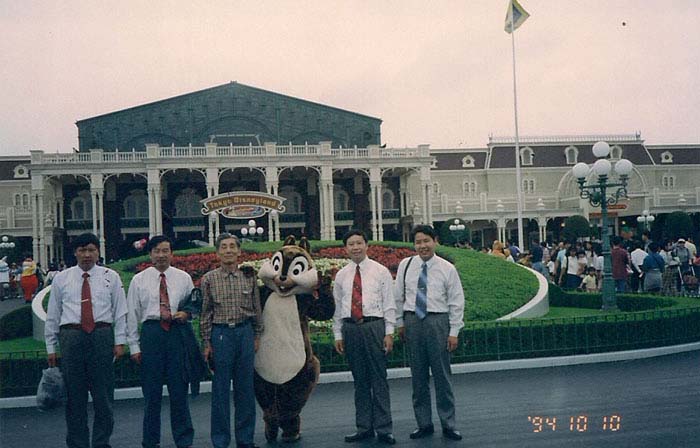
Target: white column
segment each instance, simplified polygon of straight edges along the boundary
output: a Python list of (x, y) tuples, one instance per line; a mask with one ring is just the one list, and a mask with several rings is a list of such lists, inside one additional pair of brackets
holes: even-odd
[(383, 210), (382, 185), (380, 181), (377, 189), (377, 193), (378, 223), (378, 231), (379, 241), (383, 241)]
[(38, 217), (39, 213), (38, 206), (38, 192), (33, 191), (31, 198), (32, 227), (32, 245), (33, 259), (38, 261), (39, 255), (39, 228)]
[(405, 176), (399, 176), (399, 187), (400, 209), (400, 217), (406, 216), (407, 214), (406, 187), (406, 181)]
[(336, 239), (335, 216), (334, 213), (334, 185), (332, 181), (327, 185), (328, 191), (328, 195), (327, 202), (328, 206), (329, 228), (329, 239), (334, 240)]
[(99, 234), (98, 236), (100, 244), (100, 253), (106, 261), (107, 259), (105, 240), (105, 236), (104, 213), (104, 189), (102, 189), (97, 192), (98, 196), (98, 200)]
[(148, 169), (148, 181), (147, 186), (149, 193), (149, 237), (161, 234), (162, 230), (161, 198), (160, 193), (161, 188), (160, 179), (160, 171), (157, 169)]
[(428, 212), (430, 193), (430, 184), (422, 183), (422, 224), (429, 224), (428, 216)]
[(377, 190), (377, 186), (376, 182), (370, 182), (370, 199), (371, 199), (370, 203), (372, 215), (371, 221), (372, 231), (372, 240), (378, 240), (378, 236), (377, 225), (378, 224), (377, 217), (377, 196), (376, 194)]
[[(278, 172), (277, 167), (269, 166), (265, 170), (265, 180), (266, 190), (268, 194), (277, 195), (278, 183)], [(277, 236), (278, 231), (276, 227), (278, 222), (277, 219), (273, 218), (272, 214), (268, 212), (268, 241), (275, 241), (280, 239)]]
[(90, 196), (91, 196), (92, 226), (92, 233), (96, 235), (98, 234), (98, 223), (97, 212), (98, 214), (97, 205), (97, 194), (95, 190), (91, 189)]
[(39, 227), (39, 257), (35, 260), (41, 263), (43, 268), (45, 265), (46, 253), (45, 222), (45, 215), (43, 198), (44, 198), (43, 190), (36, 195), (38, 196), (37, 216)]
[(162, 215), (162, 206), (161, 189), (159, 184), (154, 190), (155, 195), (156, 209), (156, 233), (159, 235), (163, 234)]
[(156, 215), (155, 214), (155, 209), (156, 205), (155, 200), (155, 195), (152, 186), (148, 186), (147, 191), (148, 200), (149, 216), (149, 238), (150, 238), (156, 235), (155, 226)]

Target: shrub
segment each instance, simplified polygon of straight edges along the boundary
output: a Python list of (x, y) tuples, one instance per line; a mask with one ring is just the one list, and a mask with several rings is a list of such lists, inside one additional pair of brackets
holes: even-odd
[(6, 340), (32, 336), (33, 327), (31, 306), (27, 305), (16, 309), (8, 313), (0, 318), (0, 340)]

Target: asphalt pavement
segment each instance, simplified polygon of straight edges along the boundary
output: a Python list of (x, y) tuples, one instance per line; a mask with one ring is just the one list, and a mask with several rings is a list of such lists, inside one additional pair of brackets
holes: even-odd
[[(400, 447), (690, 447), (700, 447), (700, 352), (695, 351), (661, 357), (621, 362), (453, 375), (457, 406), (457, 423), (465, 438), (460, 442), (444, 440), (438, 430), (433, 436), (417, 441), (409, 440), (408, 435), (414, 427), (410, 379), (397, 379), (390, 382), (395, 435)], [(302, 413), (302, 439), (289, 447), (351, 447), (343, 441), (343, 435), (354, 432), (353, 383), (319, 384)], [(64, 446), (65, 428), (63, 409), (41, 412), (34, 408), (0, 409), (0, 448), (36, 448)], [(111, 441), (114, 448), (140, 447), (143, 400), (115, 401), (115, 431)], [(210, 447), (210, 394), (203, 394), (190, 402), (195, 429), (195, 447)], [(161, 448), (174, 447), (170, 430), (167, 396), (163, 404), (162, 422), (163, 434)], [(255, 439), (259, 446), (268, 446), (262, 433), (262, 422), (259, 411)], [(373, 439), (354, 446), (380, 446)]]

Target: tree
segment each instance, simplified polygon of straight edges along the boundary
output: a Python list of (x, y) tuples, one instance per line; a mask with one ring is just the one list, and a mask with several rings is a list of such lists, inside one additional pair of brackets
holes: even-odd
[(663, 232), (665, 237), (669, 239), (675, 239), (683, 237), (686, 238), (691, 235), (692, 229), (692, 221), (690, 217), (687, 213), (680, 211), (675, 211), (666, 216), (664, 230)]
[(572, 241), (577, 240), (577, 239), (590, 236), (591, 232), (589, 221), (584, 217), (580, 215), (574, 215), (565, 219), (563, 232), (565, 240)]

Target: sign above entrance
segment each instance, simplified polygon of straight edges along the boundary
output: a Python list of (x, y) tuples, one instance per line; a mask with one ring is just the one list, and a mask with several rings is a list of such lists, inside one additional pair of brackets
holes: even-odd
[(236, 191), (222, 194), (201, 200), (203, 207), (201, 211), (203, 215), (208, 215), (212, 213), (218, 213), (226, 217), (234, 219), (249, 219), (263, 216), (269, 212), (284, 213), (285, 207), (282, 203), (286, 198), (262, 192), (246, 191)]

